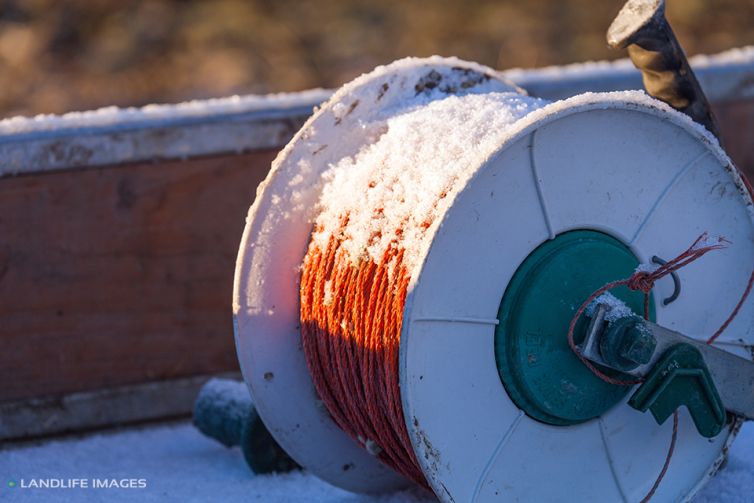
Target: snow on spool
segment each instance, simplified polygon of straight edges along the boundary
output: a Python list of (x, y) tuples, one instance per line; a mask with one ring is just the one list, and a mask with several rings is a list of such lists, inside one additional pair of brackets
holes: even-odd
[[(340, 89), (307, 123), (279, 155), (250, 210), (239, 253), (234, 288), (235, 335), (240, 364), (258, 410), (274, 437), (298, 463), (330, 483), (358, 492), (389, 491), (410, 485), (410, 481), (385, 465), (383, 439), (345, 433), (317, 376), (318, 394), (309, 369), (314, 351), (303, 347), (317, 325), (322, 333), (357, 341), (363, 308), (338, 308), (339, 285), (327, 274), (304, 289), (313, 259), (329, 249), (342, 269), (373, 263), (396, 294), (385, 329), (376, 331), (390, 356), (382, 368), (396, 372), (403, 425), (414, 459), (427, 483), (442, 501), (485, 501), (501, 497), (537, 501), (558, 500), (566, 492), (573, 500), (636, 501), (652, 487), (665, 461), (672, 429), (625, 405), (630, 390), (600, 382), (568, 351), (566, 334), (571, 315), (589, 293), (608, 281), (623, 278), (654, 256), (672, 258), (706, 229), (730, 240), (731, 246), (683, 269), (683, 294), (668, 306), (659, 301), (674, 292), (671, 279), (660, 280), (653, 293), (652, 317), (665, 326), (705, 338), (723, 321), (747, 284), (740, 268), (754, 253), (751, 201), (741, 179), (714, 138), (683, 115), (638, 92), (587, 94), (551, 104), (525, 95), (491, 69), (453, 59), (404, 59), (361, 77)], [(659, 501), (688, 499), (714, 471), (735, 434), (735, 423), (711, 440), (699, 436), (686, 412), (682, 411), (674, 459), (656, 495)], [(747, 304), (717, 344), (747, 358), (754, 311)], [(639, 313), (642, 298), (618, 289), (613, 293)]]

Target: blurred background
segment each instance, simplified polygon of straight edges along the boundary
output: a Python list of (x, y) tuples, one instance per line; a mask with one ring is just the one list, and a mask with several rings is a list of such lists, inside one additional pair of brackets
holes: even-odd
[[(0, 117), (92, 109), (110, 105), (131, 106), (242, 94), (301, 90), (316, 87), (335, 87), (376, 66), (404, 56), (453, 55), (499, 68), (531, 67), (624, 57), (607, 49), (603, 35), (624, 0), (245, 0), (0, 0)], [(754, 44), (754, 0), (669, 0), (668, 17), (689, 54), (718, 52), (736, 46)]]

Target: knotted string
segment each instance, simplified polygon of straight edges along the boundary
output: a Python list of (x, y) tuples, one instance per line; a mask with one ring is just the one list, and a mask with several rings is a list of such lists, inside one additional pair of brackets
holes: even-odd
[[(625, 380), (615, 379), (605, 374), (580, 353), (576, 345), (574, 338), (575, 327), (584, 312), (593, 301), (606, 292), (620, 286), (626, 286), (633, 291), (640, 291), (644, 293), (644, 318), (649, 319), (649, 298), (656, 281), (682, 268), (713, 250), (724, 248), (728, 243), (724, 238), (720, 237), (714, 242), (710, 242), (706, 231), (696, 239), (690, 247), (676, 257), (652, 270), (637, 270), (628, 278), (611, 282), (599, 288), (583, 302), (571, 320), (568, 332), (568, 342), (571, 349), (582, 362), (600, 379), (611, 384), (617, 385), (628, 386), (641, 383), (641, 380)], [(751, 287), (751, 283), (740, 303), (742, 304)], [(727, 320), (722, 329), (724, 329), (731, 322)], [(740, 307), (739, 305), (732, 316), (734, 317)], [(716, 333), (715, 338), (720, 334)]]

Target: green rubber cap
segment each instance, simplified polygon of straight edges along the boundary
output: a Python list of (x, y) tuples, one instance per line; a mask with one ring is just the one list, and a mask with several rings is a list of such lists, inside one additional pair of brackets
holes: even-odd
[[(499, 322), (495, 335), (495, 353), (499, 374), (506, 391), (518, 407), (531, 417), (551, 425), (572, 425), (598, 417), (620, 401), (631, 387), (608, 384), (596, 376), (574, 355), (568, 344), (567, 337), (569, 323), (581, 304), (596, 290), (609, 282), (629, 277), (640, 263), (627, 246), (612, 236), (594, 230), (576, 230), (561, 234), (541, 245), (530, 254), (516, 271), (503, 296), (498, 315)], [(610, 292), (625, 303), (636, 313), (643, 313), (643, 293), (620, 287)], [(583, 315), (576, 327), (575, 338), (578, 344), (585, 334), (589, 319)], [(608, 375), (628, 380), (632, 378), (608, 369), (601, 369)], [(650, 298), (650, 318), (654, 319), (654, 304)]]

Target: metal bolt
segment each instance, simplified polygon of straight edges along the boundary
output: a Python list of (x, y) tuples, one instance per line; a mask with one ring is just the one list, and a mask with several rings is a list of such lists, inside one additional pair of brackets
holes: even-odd
[(624, 371), (630, 371), (641, 365), (649, 362), (656, 348), (656, 340), (649, 330), (645, 328), (643, 320), (635, 316), (617, 319), (611, 322), (600, 341), (600, 352), (606, 364), (616, 369)]
[(653, 335), (644, 327), (642, 322), (637, 320), (635, 324), (625, 328), (623, 339), (619, 352), (620, 356), (630, 361), (640, 365), (648, 363), (654, 353), (657, 344)]

